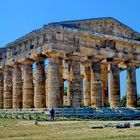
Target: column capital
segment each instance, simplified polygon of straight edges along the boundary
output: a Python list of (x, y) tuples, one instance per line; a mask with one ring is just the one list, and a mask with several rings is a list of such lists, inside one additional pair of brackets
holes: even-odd
[(52, 50), (48, 50), (45, 52), (45, 56), (48, 58), (52, 58), (52, 57), (56, 58), (60, 58), (58, 57), (62, 58), (66, 57), (66, 53), (63, 51), (59, 51), (51, 49)]
[(126, 63), (126, 68), (136, 68), (138, 66), (134, 63), (128, 63), (127, 65)]
[(43, 61), (47, 58), (46, 55), (38, 54), (34, 54), (32, 58), (33, 61)]
[(12, 71), (13, 67), (11, 66), (7, 66), (9, 65), (5, 66), (4, 65), (3, 71)]
[(24, 57), (22, 60), (18, 61), (18, 63), (23, 64), (33, 64), (34, 62), (34, 60), (27, 58), (25, 59)]
[(76, 55), (71, 55), (70, 57), (69, 55), (69, 60), (74, 61), (80, 61), (80, 57)]
[(129, 67), (138, 67), (136, 63), (134, 61), (128, 60), (126, 61), (122, 61), (118, 64), (119, 66), (119, 68), (126, 69)]

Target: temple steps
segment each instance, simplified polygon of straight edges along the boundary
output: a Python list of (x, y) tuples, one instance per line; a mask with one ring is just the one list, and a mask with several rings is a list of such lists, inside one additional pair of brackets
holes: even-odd
[[(140, 109), (130, 109), (126, 108), (114, 109), (106, 108), (98, 109), (90, 108), (86, 108), (82, 107), (84, 108), (55, 108), (55, 114), (56, 120), (63, 120), (80, 119), (87, 119), (92, 120), (96, 119), (105, 120), (140, 120)], [(17, 119), (35, 120), (37, 119), (40, 120), (49, 120), (50, 115), (49, 110), (49, 109), (42, 108), (42, 109), (5, 109), (1, 109), (0, 112), (0, 118)]]

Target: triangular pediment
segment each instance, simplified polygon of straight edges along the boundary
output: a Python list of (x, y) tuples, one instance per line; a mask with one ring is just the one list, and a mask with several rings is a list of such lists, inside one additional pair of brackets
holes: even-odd
[(72, 28), (78, 28), (80, 30), (92, 31), (97, 33), (108, 34), (106, 35), (111, 35), (119, 37), (127, 38), (129, 39), (140, 40), (140, 34), (135, 31), (131, 28), (122, 23), (115, 19), (111, 17), (107, 17), (109, 18), (99, 18), (83, 20), (71, 21), (62, 22), (56, 23), (54, 24), (60, 24), (64, 26), (66, 26)]

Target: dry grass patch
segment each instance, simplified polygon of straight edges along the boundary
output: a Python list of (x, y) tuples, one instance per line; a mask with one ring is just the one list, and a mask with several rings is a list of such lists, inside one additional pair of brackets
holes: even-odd
[(12, 120), (8, 120), (0, 119), (0, 139), (3, 140), (140, 140), (140, 128), (119, 129), (112, 128), (96, 129), (91, 129), (86, 126), (97, 124), (103, 124), (104, 122), (93, 121), (91, 122), (58, 122), (54, 123), (46, 122), (39, 123), (39, 125), (37, 126), (35, 126), (33, 121), (28, 121)]

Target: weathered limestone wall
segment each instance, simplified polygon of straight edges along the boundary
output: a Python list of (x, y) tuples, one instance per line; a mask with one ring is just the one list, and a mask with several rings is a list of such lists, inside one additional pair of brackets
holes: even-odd
[(21, 66), (16, 64), (14, 67), (13, 72), (13, 109), (23, 108), (22, 107), (22, 85), (23, 87), (22, 75)]
[(101, 66), (100, 62), (95, 62), (92, 64), (91, 75), (91, 106), (97, 108), (103, 107), (102, 106), (102, 81), (101, 77), (102, 79), (101, 74)]
[(110, 107), (113, 108), (119, 108), (120, 106), (120, 74), (119, 69), (117, 64), (110, 64)]
[(37, 108), (44, 108), (46, 103), (45, 94), (45, 66), (44, 61), (39, 61), (37, 62), (36, 63), (36, 68), (35, 77), (35, 81), (34, 96), (34, 107)]
[(23, 108), (33, 108), (34, 106), (34, 94), (33, 81), (32, 68), (32, 64), (24, 64), (23, 69)]
[(0, 74), (0, 109), (4, 108), (3, 107), (3, 90), (4, 86), (3, 88), (4, 84), (4, 80), (3, 82), (4, 79), (2, 71)]
[(131, 108), (135, 108), (137, 105), (137, 94), (136, 79), (136, 71), (134, 70), (136, 70), (135, 66), (128, 66), (127, 71), (127, 107)]

